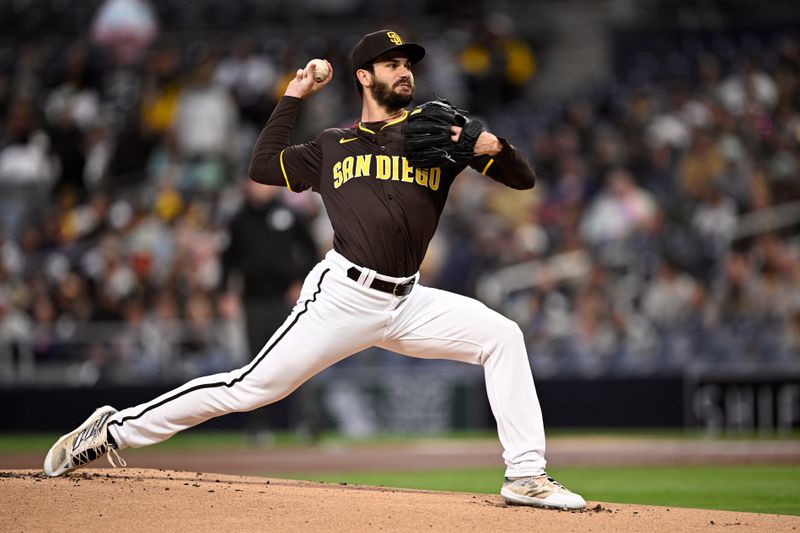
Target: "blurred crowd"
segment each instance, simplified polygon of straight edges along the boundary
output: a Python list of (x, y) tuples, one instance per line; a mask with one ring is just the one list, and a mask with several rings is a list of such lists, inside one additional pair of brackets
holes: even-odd
[[(679, 372), (692, 367), (774, 369), (800, 363), (800, 41), (797, 36), (775, 35), (761, 46), (751, 34), (749, 54), (728, 40), (720, 51), (693, 38), (685, 41), (692, 54), (671, 53), (671, 57), (648, 56), (634, 62), (652, 67), (619, 73), (616, 80), (528, 113), (511, 106), (508, 117), (495, 117), (494, 124), (520, 128), (540, 178), (535, 197), (514, 197), (507, 191), (476, 192), (494, 225), (479, 221), (470, 234), (479, 236), (477, 248), (494, 270), (503, 264), (533, 261), (539, 274), (525, 289), (506, 293), (503, 308), (523, 324), (538, 375)], [(566, 263), (552, 259), (569, 259), (580, 268), (557, 270)]]
[[(495, 304), (520, 323), (527, 338), (535, 370), (542, 375), (680, 371), (693, 361), (730, 362), (800, 361), (800, 216), (800, 120), (800, 40), (789, 34), (766, 44), (757, 55), (721, 55), (710, 49), (694, 51), (680, 73), (657, 67), (631, 77), (620, 71), (612, 81), (575, 94), (534, 99), (539, 49), (506, 15), (453, 23), (449, 31), (414, 35), (429, 51), (417, 72), (418, 101), (436, 93), (482, 116), (499, 135), (505, 136), (529, 155), (540, 179), (533, 192), (518, 193), (468, 171), (458, 178), (422, 270), (423, 283), (474, 296), (482, 279), (516, 263), (539, 265), (541, 274)], [(158, 30), (143, 11), (137, 32), (116, 35), (96, 21), (91, 33), (61, 45), (41, 40), (0, 48), (0, 372), (24, 363), (41, 370), (77, 364), (83, 381), (185, 378), (242, 364), (260, 348), (244, 332), (242, 294), (247, 294), (247, 255), (231, 255), (235, 223), (247, 209), (266, 215), (277, 234), (295, 226), (317, 247), (293, 261), (288, 244), (271, 240), (264, 262), (274, 262), (282, 285), (263, 289), (288, 309), (312, 255), (319, 257), (330, 247), (332, 235), (322, 204), (314, 193), (258, 193), (245, 186), (250, 149), (294, 71), (312, 57), (326, 57), (334, 65), (334, 83), (306, 103), (295, 132), (295, 142), (306, 141), (324, 127), (348, 125), (358, 118), (358, 99), (348, 72), (347, 53), (360, 32), (328, 39), (236, 37), (185, 41)], [(579, 274), (570, 275), (551, 267), (554, 259), (576, 252), (585, 258)]]

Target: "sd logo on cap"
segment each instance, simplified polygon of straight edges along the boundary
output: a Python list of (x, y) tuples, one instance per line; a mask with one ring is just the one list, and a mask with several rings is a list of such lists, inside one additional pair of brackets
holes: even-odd
[(362, 68), (366, 67), (373, 61), (380, 56), (390, 51), (399, 51), (407, 55), (412, 64), (418, 63), (425, 56), (425, 50), (421, 45), (414, 43), (406, 43), (398, 33), (390, 30), (385, 29), (365, 35), (353, 48), (351, 54), (351, 64), (353, 73)]

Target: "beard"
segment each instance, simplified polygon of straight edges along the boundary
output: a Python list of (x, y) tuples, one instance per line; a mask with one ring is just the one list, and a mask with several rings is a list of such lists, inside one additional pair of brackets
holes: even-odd
[[(369, 88), (370, 92), (377, 104), (390, 112), (397, 111), (406, 107), (413, 99), (414, 86), (412, 80), (404, 80), (396, 82), (392, 88), (388, 84), (373, 78), (374, 82)], [(410, 90), (406, 92), (399, 92), (394, 89), (400, 86), (406, 83)]]

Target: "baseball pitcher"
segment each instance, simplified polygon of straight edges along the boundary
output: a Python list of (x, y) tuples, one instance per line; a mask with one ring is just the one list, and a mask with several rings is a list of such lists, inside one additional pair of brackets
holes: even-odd
[(514, 189), (530, 189), (536, 177), (525, 157), (507, 141), (488, 132), (481, 123), (440, 99), (406, 111), (414, 95), (413, 67), (426, 55), (423, 46), (405, 42), (395, 31), (381, 30), (364, 36), (351, 51), (351, 74), (362, 97), (361, 121), (349, 129), (327, 129), (305, 144), (289, 145), (292, 128), (304, 100), (328, 85), (334, 73), (328, 62), (311, 62), (307, 68), (298, 70), (259, 137), (251, 156), (250, 179), (295, 191), (311, 189), (322, 196), (334, 230), (333, 249), (309, 272), (292, 313), (247, 366), (230, 372), (198, 378), (147, 403), (119, 411), (107, 406), (99, 408), (85, 423), (56, 442), (44, 461), (46, 475), (59, 476), (104, 455), (122, 462), (117, 450), (150, 445), (166, 440), (178, 432), (227, 413), (249, 411), (280, 400), (323, 369), (372, 345), (416, 358), (443, 358), (483, 366), (490, 405), (497, 423), (506, 469), (501, 495), (509, 503), (565, 509), (584, 509), (586, 501), (545, 474), (545, 438), (542, 416), (521, 331), (515, 323), (473, 299), (421, 285), (418, 271), (455, 178), (467, 166)]

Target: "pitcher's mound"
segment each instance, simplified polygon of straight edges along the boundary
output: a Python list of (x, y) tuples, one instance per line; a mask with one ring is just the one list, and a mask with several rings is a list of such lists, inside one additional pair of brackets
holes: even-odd
[(367, 531), (528, 531), (708, 531), (720, 526), (727, 531), (800, 531), (800, 517), (590, 502), (588, 510), (578, 512), (546, 510), (506, 505), (499, 495), (441, 492), (316, 483), (275, 479), (149, 469), (83, 469), (65, 477), (52, 479), (36, 471), (17, 470), (0, 472), (0, 531), (215, 531)]

